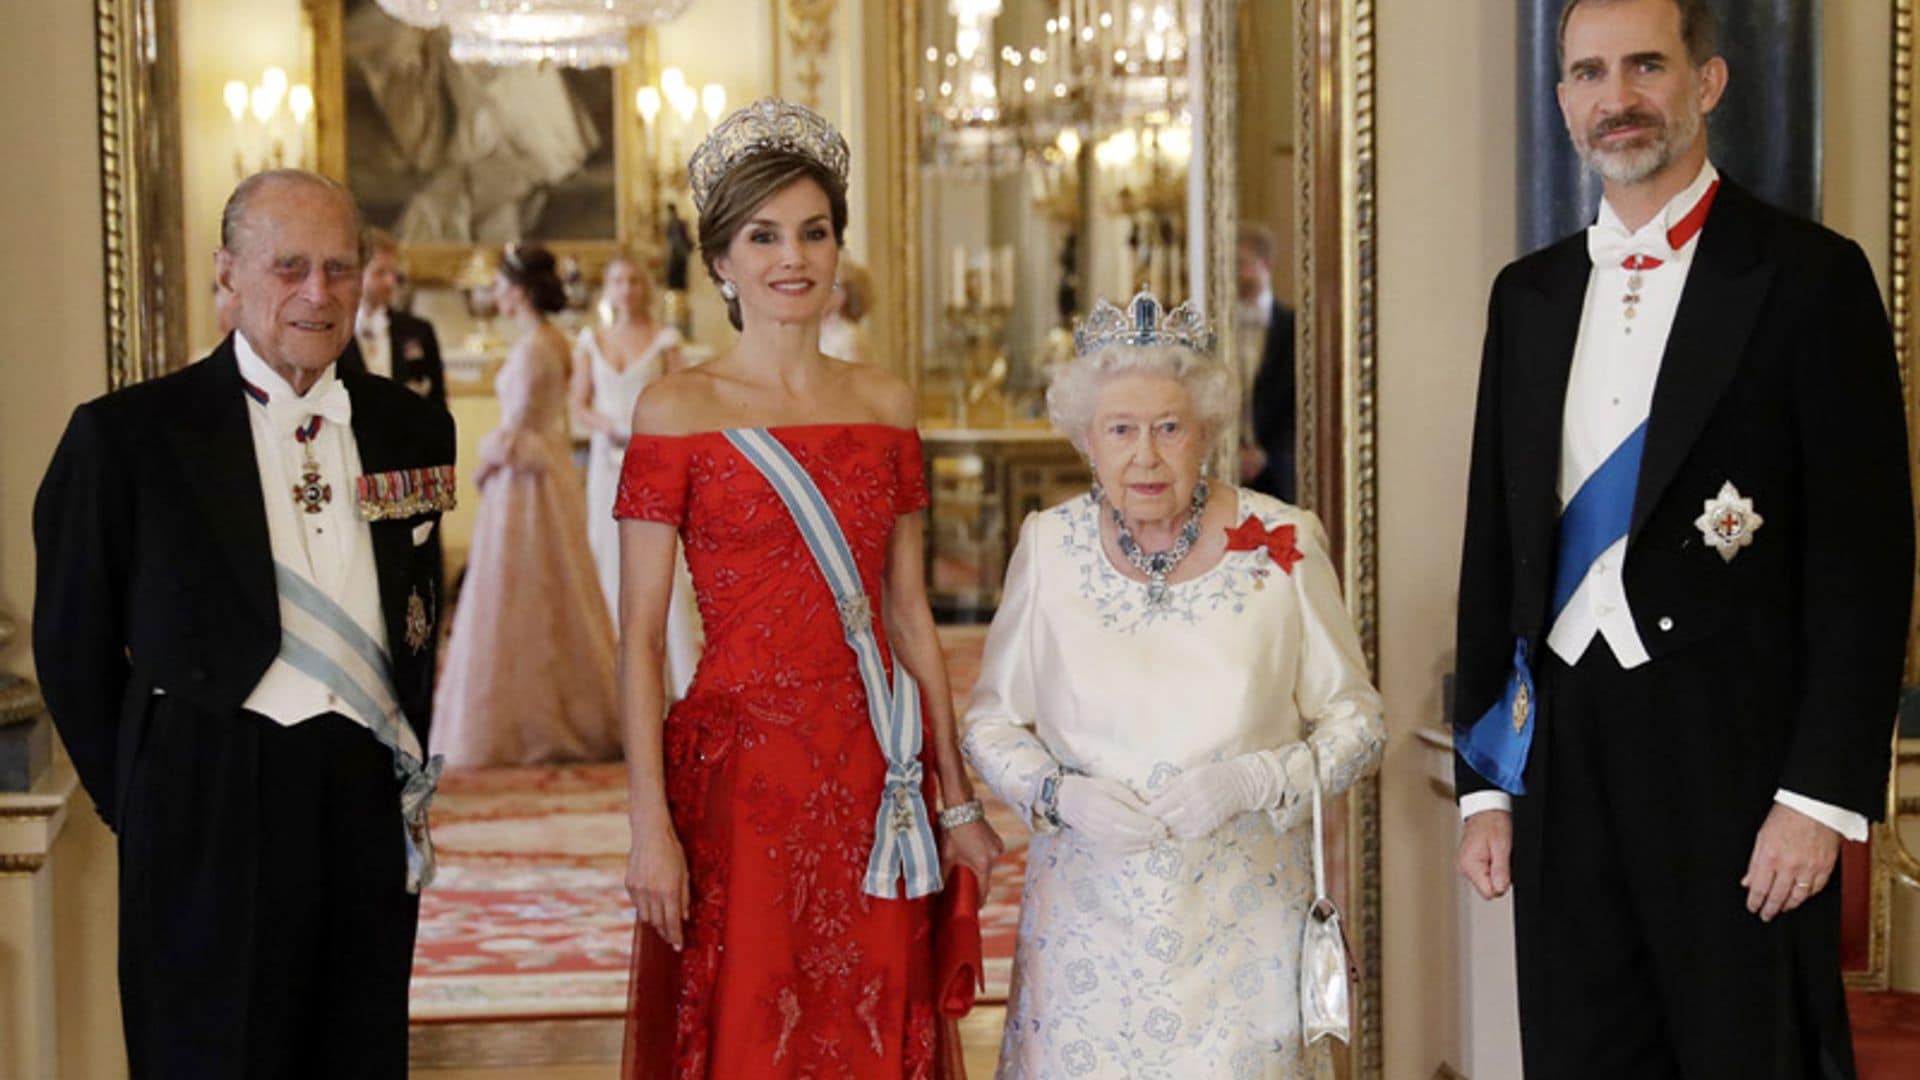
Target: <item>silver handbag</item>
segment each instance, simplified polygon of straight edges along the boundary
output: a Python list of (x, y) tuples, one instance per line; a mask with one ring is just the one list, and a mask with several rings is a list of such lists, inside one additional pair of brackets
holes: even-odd
[(1313, 770), (1312, 807), (1312, 838), (1315, 896), (1303, 928), (1299, 972), (1302, 1036), (1307, 1047), (1328, 1036), (1350, 1042), (1351, 1016), (1348, 957), (1338, 911), (1327, 891), (1321, 793), (1316, 757)]

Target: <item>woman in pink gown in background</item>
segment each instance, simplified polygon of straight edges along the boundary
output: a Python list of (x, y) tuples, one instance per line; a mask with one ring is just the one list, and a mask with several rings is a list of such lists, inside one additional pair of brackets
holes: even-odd
[(586, 514), (581, 476), (572, 462), (567, 424), (568, 342), (546, 317), (566, 303), (552, 255), (539, 247), (507, 247), (494, 285), (500, 312), (522, 330), (496, 380), (502, 423), (481, 442), (476, 477), (482, 495), (436, 699), (429, 747), (452, 767), (617, 760), (622, 754), (614, 686), (614, 632), (600, 591), (585, 530)]

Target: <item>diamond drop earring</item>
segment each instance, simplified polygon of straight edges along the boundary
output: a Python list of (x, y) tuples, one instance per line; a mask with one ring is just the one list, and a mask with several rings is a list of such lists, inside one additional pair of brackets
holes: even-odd
[(723, 280), (719, 286), (719, 291), (723, 298), (729, 301), (734, 301), (738, 299), (738, 289), (732, 281), (728, 280)]

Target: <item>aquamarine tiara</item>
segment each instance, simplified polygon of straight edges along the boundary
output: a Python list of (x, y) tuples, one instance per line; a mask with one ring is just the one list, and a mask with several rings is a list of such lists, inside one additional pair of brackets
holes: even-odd
[(1085, 356), (1111, 345), (1176, 345), (1203, 355), (1212, 355), (1216, 336), (1199, 311), (1187, 302), (1169, 311), (1164, 310), (1160, 300), (1144, 289), (1132, 298), (1124, 311), (1104, 299), (1098, 301), (1091, 312), (1074, 330), (1076, 354)]
[(688, 161), (689, 186), (696, 211), (703, 213), (712, 190), (735, 165), (751, 155), (768, 150), (790, 151), (812, 159), (827, 169), (844, 188), (848, 176), (850, 153), (846, 140), (826, 119), (801, 104), (777, 98), (763, 98), (730, 114), (700, 144)]

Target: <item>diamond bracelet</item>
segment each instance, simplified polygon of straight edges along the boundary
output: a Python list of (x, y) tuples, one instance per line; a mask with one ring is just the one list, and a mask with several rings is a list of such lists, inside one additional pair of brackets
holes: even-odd
[(943, 830), (949, 830), (965, 825), (985, 820), (984, 806), (978, 798), (963, 803), (943, 808), (938, 815), (938, 823)]

